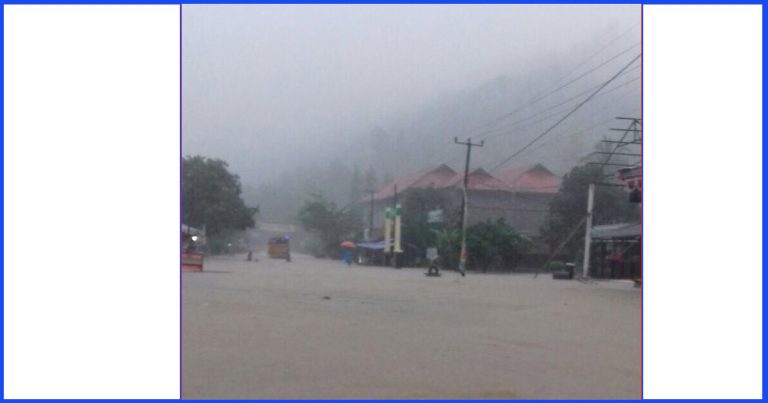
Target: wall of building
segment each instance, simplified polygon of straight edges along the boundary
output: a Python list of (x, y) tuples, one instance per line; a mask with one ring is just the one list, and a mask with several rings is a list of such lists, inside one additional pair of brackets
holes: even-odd
[[(470, 191), (469, 198), (469, 212), (468, 223), (471, 225), (489, 220), (494, 221), (504, 217), (505, 222), (525, 234), (533, 237), (537, 236), (548, 215), (550, 201), (554, 198), (554, 194), (530, 193), (516, 193), (501, 191), (477, 191)], [(382, 200), (375, 200), (374, 205), (374, 237), (381, 237), (384, 218), (384, 208), (393, 207), (393, 197)], [(438, 190), (446, 195), (449, 204), (448, 209), (458, 209), (461, 205), (462, 193), (459, 189), (452, 188)], [(369, 221), (370, 202), (365, 202), (362, 211), (362, 222), (366, 229)], [(398, 196), (401, 202), (408, 194), (407, 190)]]
[(488, 220), (494, 221), (504, 217), (505, 222), (521, 232), (529, 236), (537, 236), (548, 215), (549, 205), (553, 195), (549, 194), (529, 193), (514, 193), (498, 191), (475, 191), (470, 193), (470, 202), (469, 221), (470, 225)]

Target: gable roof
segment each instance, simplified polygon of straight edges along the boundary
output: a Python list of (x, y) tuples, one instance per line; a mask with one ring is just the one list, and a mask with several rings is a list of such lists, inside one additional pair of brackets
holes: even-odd
[[(374, 194), (374, 199), (377, 200), (385, 199), (394, 196), (396, 184), (398, 193), (410, 188), (439, 188), (443, 187), (458, 174), (447, 165), (443, 164), (437, 167), (428, 168), (413, 174), (402, 176), (396, 179), (382, 188)], [(370, 196), (365, 199), (370, 201)]]
[[(510, 187), (502, 181), (493, 176), (482, 168), (478, 168), (467, 175), (468, 189), (473, 190), (488, 190), (513, 191)], [(446, 186), (457, 187), (461, 188), (463, 185), (463, 175), (457, 174), (450, 181)]]
[[(491, 190), (499, 191), (556, 194), (560, 185), (560, 179), (540, 163), (532, 166), (505, 170), (493, 175), (481, 168), (477, 168), (468, 175), (468, 189), (473, 190)], [(441, 166), (427, 168), (412, 174), (399, 177), (379, 190), (374, 195), (374, 200), (386, 199), (394, 196), (396, 184), (398, 193), (411, 188), (429, 188), (433, 189), (451, 187), (461, 188), (463, 184), (463, 174), (458, 173), (443, 163)], [(370, 201), (370, 197), (366, 197), (364, 201)]]
[(498, 172), (494, 175), (516, 192), (537, 193), (545, 193), (552, 194), (557, 193), (560, 185), (561, 179), (540, 163), (532, 166), (514, 168)]

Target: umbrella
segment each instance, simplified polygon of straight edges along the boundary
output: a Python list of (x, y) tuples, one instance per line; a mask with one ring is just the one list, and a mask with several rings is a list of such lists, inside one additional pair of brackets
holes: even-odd
[(343, 241), (340, 246), (343, 248), (354, 248), (356, 247), (355, 243), (354, 243), (350, 241)]

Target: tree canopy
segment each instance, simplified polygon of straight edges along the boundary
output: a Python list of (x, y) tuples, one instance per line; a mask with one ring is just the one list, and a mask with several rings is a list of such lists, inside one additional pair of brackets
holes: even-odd
[[(569, 173), (564, 176), (558, 194), (551, 200), (549, 215), (541, 231), (542, 239), (553, 248), (564, 240), (571, 231), (582, 219), (586, 214), (589, 183), (595, 183), (599, 184), (605, 182), (605, 176), (602, 167), (595, 165), (575, 166)], [(634, 221), (639, 218), (639, 210), (636, 204), (629, 203), (627, 194), (620, 188), (612, 186), (604, 186), (598, 185), (595, 189), (593, 211), (593, 225), (607, 224), (619, 222)], [(566, 251), (571, 254), (575, 254), (584, 243), (584, 235), (582, 231), (566, 245)]]
[[(521, 256), (528, 252), (532, 243), (501, 218), (495, 221), (489, 220), (477, 223), (467, 228), (467, 262), (469, 270), (477, 270), (486, 271), (493, 266), (507, 270), (514, 269), (517, 265)], [(461, 234), (459, 228), (447, 228), (438, 233), (438, 247), (440, 255), (446, 267), (458, 267), (461, 239)]]
[(338, 209), (335, 203), (326, 200), (320, 192), (312, 192), (298, 211), (298, 220), (306, 230), (316, 236), (320, 244), (312, 252), (318, 256), (337, 256), (340, 243), (349, 237), (353, 237), (354, 233), (359, 230), (361, 226), (359, 212), (351, 209)]
[(445, 193), (435, 189), (411, 189), (403, 193), (402, 208), (402, 239), (404, 243), (411, 245), (423, 251), (427, 248), (436, 246), (437, 242), (437, 231), (442, 229), (447, 224), (443, 223), (428, 223), (428, 213), (433, 210), (442, 209), (446, 219), (454, 218), (455, 214)]
[(250, 208), (246, 206), (241, 197), (241, 185), (238, 175), (229, 172), (227, 163), (223, 160), (207, 158), (202, 156), (187, 156), (182, 159), (182, 220), (185, 224), (200, 228), (205, 226), (208, 234), (214, 236), (230, 230), (242, 230), (255, 226), (254, 215), (259, 208)]

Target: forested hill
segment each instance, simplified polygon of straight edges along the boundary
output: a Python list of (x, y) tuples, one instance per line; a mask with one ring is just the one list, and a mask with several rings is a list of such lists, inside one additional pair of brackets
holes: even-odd
[[(334, 137), (344, 139), (318, 147), (316, 155), (307, 155), (304, 164), (296, 166), (259, 185), (245, 183), (244, 194), (247, 203), (260, 205), (264, 221), (286, 222), (292, 220), (308, 191), (318, 191), (341, 206), (364, 197), (364, 189), (380, 187), (393, 177), (427, 167), (445, 163), (457, 170), (463, 170), (466, 149), (453, 143), (455, 135), (463, 140), (486, 141), (484, 147), (473, 149), (471, 166), (491, 170), (541, 162), (559, 175), (567, 172), (603, 138), (616, 136), (618, 132), (608, 129), (625, 127), (627, 123), (614, 119), (620, 116), (638, 117), (640, 110), (639, 61), (629, 64), (639, 51), (639, 46), (606, 50), (591, 59), (525, 69), (517, 74), (497, 77), (471, 89), (447, 95), (420, 109), (388, 119), (367, 131), (347, 133)], [(626, 70), (554, 128), (549, 130), (628, 64)], [(530, 146), (513, 158), (508, 158), (533, 141)]]

